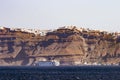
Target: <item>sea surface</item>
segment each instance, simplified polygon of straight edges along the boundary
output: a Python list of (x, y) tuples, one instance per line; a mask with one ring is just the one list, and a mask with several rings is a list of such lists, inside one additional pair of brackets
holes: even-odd
[(54, 67), (20, 67), (16, 66), (12, 67), (7, 67), (3, 66), (1, 67), (0, 68), (0, 80), (120, 80), (120, 66), (70, 66)]

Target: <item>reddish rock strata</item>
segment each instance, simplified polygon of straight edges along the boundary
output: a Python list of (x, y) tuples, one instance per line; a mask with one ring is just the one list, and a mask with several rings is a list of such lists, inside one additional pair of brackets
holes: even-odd
[(110, 64), (119, 64), (120, 62), (120, 37), (114, 33), (100, 32), (102, 31), (92, 30), (87, 31), (83, 30), (81, 31), (79, 30), (75, 27), (71, 28), (73, 29), (66, 28), (62, 29), (58, 29), (52, 32), (49, 32), (45, 35), (47, 36), (33, 35), (35, 34), (19, 31), (12, 31), (8, 29), (2, 30), (0, 30), (0, 66), (11, 66), (16, 65), (14, 66), (25, 65), (32, 65), (36, 62), (43, 59), (50, 60), (58, 60), (61, 64), (62, 65), (81, 65), (85, 63), (92, 64), (96, 63), (99, 64), (103, 65)]

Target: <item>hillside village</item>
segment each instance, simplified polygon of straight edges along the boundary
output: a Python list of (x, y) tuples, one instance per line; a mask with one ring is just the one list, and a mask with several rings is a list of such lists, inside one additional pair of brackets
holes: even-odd
[(61, 27), (55, 30), (48, 30), (28, 29), (14, 28), (0, 27), (0, 66), (11, 66), (15, 65), (20, 66), (22, 65), (27, 66), (33, 65), (39, 61), (44, 61), (42, 60), (50, 61), (54, 60), (59, 61), (61, 66), (64, 65), (119, 65), (120, 63), (120, 58), (119, 60), (120, 54), (120, 33), (116, 32), (111, 33), (106, 31), (94, 30), (87, 29), (83, 28), (79, 28), (75, 26), (63, 26), (65, 27)]

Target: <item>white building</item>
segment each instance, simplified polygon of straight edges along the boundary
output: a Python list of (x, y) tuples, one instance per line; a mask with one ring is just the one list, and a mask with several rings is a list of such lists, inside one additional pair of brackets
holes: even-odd
[(51, 32), (53, 30), (44, 30), (36, 29), (32, 29), (20, 28), (11, 28), (11, 30), (17, 31), (21, 31), (25, 32), (34, 33), (35, 35), (39, 35), (40, 33), (41, 36), (45, 36), (47, 32)]

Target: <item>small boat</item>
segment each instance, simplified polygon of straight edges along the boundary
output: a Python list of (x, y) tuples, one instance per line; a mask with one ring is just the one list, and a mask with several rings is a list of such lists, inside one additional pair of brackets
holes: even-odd
[(59, 66), (60, 65), (58, 61), (38, 61), (38, 62), (33, 65), (35, 66)]

